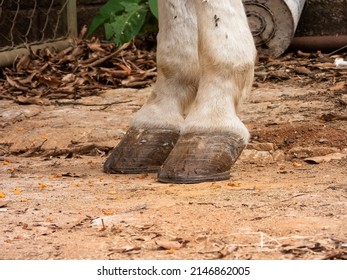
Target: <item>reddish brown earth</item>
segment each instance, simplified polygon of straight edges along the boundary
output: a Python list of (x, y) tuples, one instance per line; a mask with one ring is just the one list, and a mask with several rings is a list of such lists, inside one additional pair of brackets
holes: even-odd
[[(147, 99), (150, 89), (139, 90), (127, 89), (108, 91), (100, 96), (90, 96), (58, 106), (18, 105), (10, 101), (0, 100), (0, 259), (346, 259), (347, 255), (347, 131), (346, 112), (347, 96), (345, 91), (322, 90), (319, 84), (300, 86), (296, 83), (259, 83), (240, 114), (252, 133), (251, 142), (231, 171), (231, 181), (185, 185), (157, 183), (155, 175), (110, 175), (102, 173), (102, 165), (108, 152), (120, 139), (128, 127), (133, 115)], [(304, 162), (307, 157), (324, 156), (315, 164)]]

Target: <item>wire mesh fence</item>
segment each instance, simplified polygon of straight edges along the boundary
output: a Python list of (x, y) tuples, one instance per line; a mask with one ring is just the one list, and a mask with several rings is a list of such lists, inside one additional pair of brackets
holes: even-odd
[(0, 65), (10, 61), (12, 56), (9, 52), (30, 46), (50, 43), (64, 40), (76, 34), (76, 0), (14, 0), (10, 1), (6, 0), (0, 0), (0, 56)]

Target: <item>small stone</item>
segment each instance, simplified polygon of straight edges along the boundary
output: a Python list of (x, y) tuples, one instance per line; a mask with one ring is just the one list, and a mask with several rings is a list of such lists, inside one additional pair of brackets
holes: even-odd
[(272, 143), (250, 143), (246, 146), (248, 147), (246, 148), (251, 150), (251, 149), (259, 151), (274, 151), (275, 149), (275, 145)]

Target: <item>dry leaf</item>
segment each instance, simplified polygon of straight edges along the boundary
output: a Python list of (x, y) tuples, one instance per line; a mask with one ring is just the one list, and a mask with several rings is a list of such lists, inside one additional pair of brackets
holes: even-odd
[(0, 192), (0, 199), (3, 198), (7, 197), (6, 196), (6, 194), (4, 192)]
[(27, 104), (44, 105), (50, 105), (51, 103), (48, 99), (39, 97), (33, 97), (17, 96), (16, 101), (20, 104)]
[(28, 202), (30, 200), (27, 198), (21, 198), (20, 202)]
[(87, 25), (83, 25), (83, 26), (80, 32), (78, 37), (79, 39), (83, 39), (87, 33), (88, 32), (88, 28)]
[(15, 189), (11, 191), (16, 195), (18, 195), (22, 193), (22, 190), (20, 189)]
[(23, 79), (21, 79), (18, 81), (22, 84), (31, 84), (33, 81), (33, 79), (37, 73), (38, 72), (33, 72), (32, 74), (27, 77)]
[(76, 76), (74, 74), (70, 73), (65, 75), (64, 75), (61, 80), (63, 82), (68, 83), (72, 82), (76, 80)]
[(158, 245), (160, 249), (173, 250), (177, 250), (181, 248), (182, 246), (182, 244), (180, 242), (176, 241), (167, 241), (163, 240), (161, 241), (155, 241), (156, 245)]
[(293, 166), (296, 167), (301, 167), (302, 165), (302, 164), (297, 162), (293, 162)]
[(43, 189), (47, 187), (47, 185), (43, 183), (39, 183), (38, 188)]
[(21, 71), (23, 68), (27, 68), (29, 65), (31, 60), (29, 55), (23, 55), (19, 60), (16, 65), (16, 69), (17, 71)]
[(19, 83), (7, 76), (6, 75), (6, 80), (10, 86), (23, 91), (29, 91), (29, 88), (27, 87), (21, 86)]
[(131, 74), (132, 70), (127, 66), (123, 64), (121, 64), (117, 65), (129, 75)]
[(346, 82), (344, 81), (339, 81), (341, 82), (337, 82), (334, 86), (330, 87), (330, 90), (333, 91), (339, 91), (344, 89), (346, 84)]
[(133, 251), (136, 251), (141, 250), (141, 247), (137, 246), (127, 246), (123, 247), (120, 251), (120, 252), (125, 253)]
[(105, 51), (101, 46), (100, 42), (98, 41), (94, 41), (96, 42), (93, 42), (89, 44), (87, 44), (88, 48), (93, 51), (101, 52), (105, 52)]
[(102, 211), (104, 215), (113, 215), (113, 211), (107, 209), (103, 209)]
[(294, 70), (295, 73), (307, 75), (311, 75), (312, 73), (312, 71), (305, 67), (295, 67)]
[(232, 182), (230, 182), (226, 184), (229, 186), (234, 187), (240, 187), (240, 183)]
[(61, 81), (54, 77), (41, 76), (40, 75), (38, 79), (41, 83), (45, 84), (50, 87), (57, 87), (61, 85)]

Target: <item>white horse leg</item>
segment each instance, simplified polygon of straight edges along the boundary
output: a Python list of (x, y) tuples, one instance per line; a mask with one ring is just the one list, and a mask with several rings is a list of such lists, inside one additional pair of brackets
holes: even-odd
[(189, 0), (171, 0), (169, 1), (159, 1), (159, 28), (157, 54), (157, 62), (158, 72), (157, 81), (147, 103), (138, 111), (130, 128), (127, 133), (104, 164), (104, 171), (110, 173), (131, 173), (156, 172), (160, 167), (172, 149), (178, 138), (181, 127), (184, 120), (184, 112), (196, 95), (199, 77), (199, 65), (197, 49), (197, 27), (194, 4)]
[(197, 94), (181, 130), (181, 136), (163, 166), (158, 177), (160, 181), (167, 182), (190, 183), (205, 181), (223, 180), (230, 178), (230, 167), (236, 160), (247, 143), (249, 136), (248, 130), (237, 116), (237, 107), (241, 98), (250, 91), (252, 85), (256, 52), (252, 36), (248, 24), (243, 5), (241, 0), (193, 0), (197, 12), (198, 34), (198, 47), (200, 70), (200, 80)]

